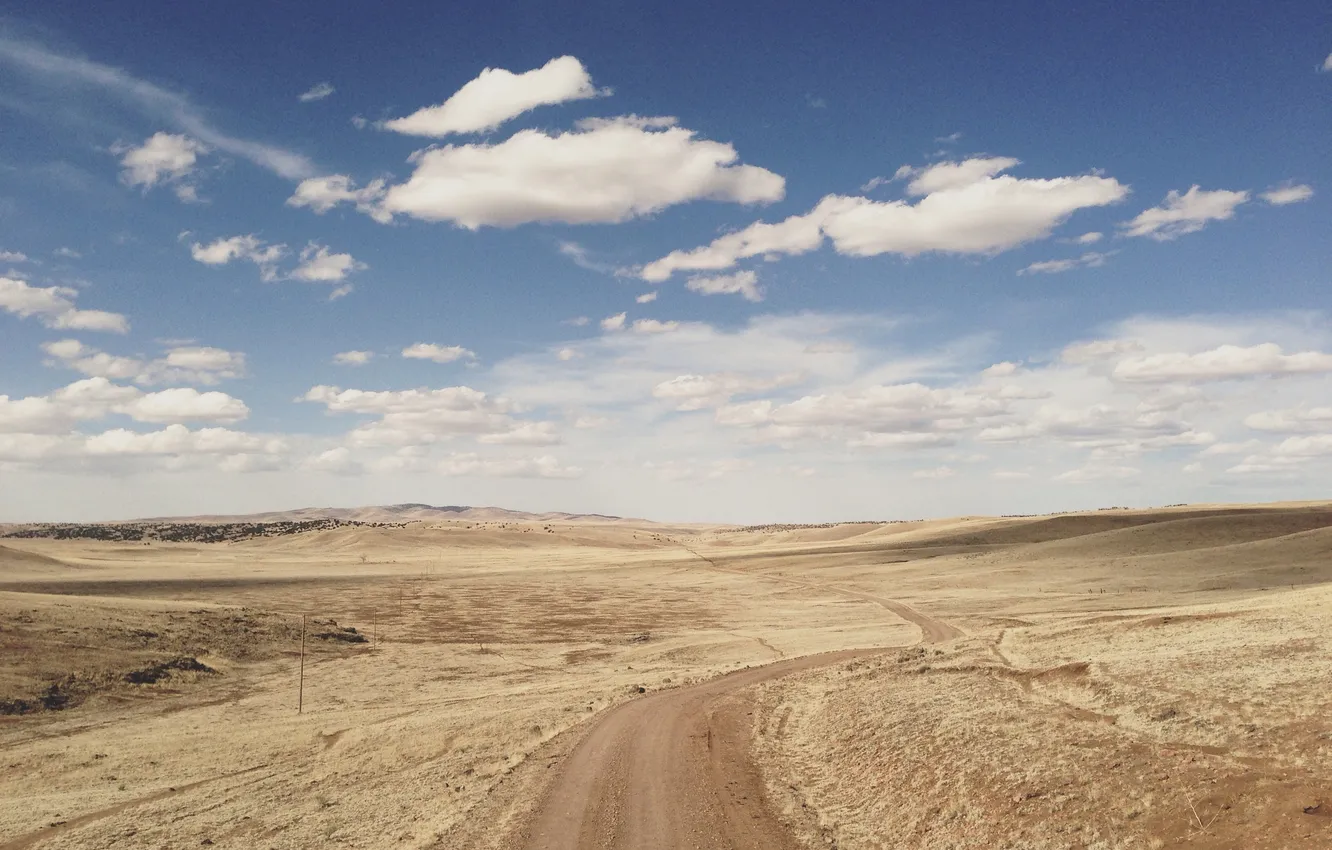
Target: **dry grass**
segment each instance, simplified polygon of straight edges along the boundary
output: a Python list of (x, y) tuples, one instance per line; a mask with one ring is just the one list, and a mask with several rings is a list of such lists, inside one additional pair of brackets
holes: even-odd
[[(105, 846), (452, 847), (479, 822), (498, 836), (525, 811), (582, 721), (639, 690), (672, 687), (748, 664), (817, 651), (911, 643), (916, 632), (873, 599), (899, 599), (964, 628), (970, 636), (948, 646), (891, 653), (767, 686), (756, 696), (756, 747), (774, 799), (812, 847), (1096, 848), (1332, 846), (1332, 818), (1302, 812), (1332, 797), (1332, 726), (1327, 709), (1332, 611), (1332, 512), (1323, 506), (1230, 514), (1199, 510), (738, 531), (593, 524), (458, 523), (400, 529), (346, 529), (217, 546), (8, 540), (0, 550), (0, 699), (30, 697), (71, 676), (82, 685), (76, 707), (0, 719), (0, 849)], [(304, 716), (295, 714), (299, 615), (304, 613), (377, 635), (379, 646), (312, 640), (307, 660)], [(217, 674), (172, 671), (156, 685), (129, 684), (125, 674), (176, 657), (196, 658)]]

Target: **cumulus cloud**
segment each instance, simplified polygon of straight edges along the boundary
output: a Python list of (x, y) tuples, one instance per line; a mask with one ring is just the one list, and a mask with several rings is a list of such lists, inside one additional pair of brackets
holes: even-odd
[(642, 294), (636, 297), (635, 301), (639, 304), (644, 304), (651, 303), (657, 300), (659, 294), (655, 291)]
[(224, 393), (216, 391), (200, 392), (193, 388), (172, 388), (139, 396), (135, 400), (117, 408), (117, 412), (124, 412), (136, 421), (155, 423), (173, 423), (197, 421), (232, 423), (247, 419), (251, 410), (242, 401)]
[(305, 470), (339, 475), (354, 475), (364, 472), (364, 467), (353, 458), (349, 449), (345, 447), (335, 447), (311, 456), (302, 461), (301, 467)]
[(323, 214), (341, 203), (350, 203), (357, 210), (382, 223), (388, 223), (393, 217), (378, 204), (386, 193), (386, 181), (382, 179), (373, 180), (359, 188), (350, 176), (336, 174), (305, 179), (297, 187), (294, 194), (285, 201), (288, 206), (309, 208), (317, 214)]
[(723, 405), (736, 395), (758, 393), (800, 382), (802, 376), (798, 373), (787, 374), (766, 378), (734, 373), (710, 373), (681, 375), (659, 383), (652, 390), (653, 397), (670, 402), (676, 410), (691, 411)]
[(213, 347), (179, 346), (169, 348), (162, 357), (149, 360), (133, 357), (111, 355), (71, 338), (44, 343), (42, 349), (55, 360), (47, 365), (59, 365), (89, 376), (123, 380), (129, 379), (141, 384), (158, 384), (172, 382), (186, 382), (213, 385), (223, 380), (244, 377), (246, 369), (246, 359), (243, 353)]
[(625, 327), (627, 313), (620, 313), (615, 315), (607, 317), (600, 321), (600, 326), (603, 331), (616, 331)]
[(1085, 364), (1108, 360), (1124, 355), (1142, 351), (1144, 346), (1136, 340), (1119, 338), (1076, 343), (1067, 346), (1060, 352), (1060, 358), (1063, 362), (1073, 364)]
[(515, 418), (515, 406), (502, 397), (495, 397), (466, 386), (398, 391), (366, 391), (321, 385), (311, 389), (298, 400), (323, 404), (332, 413), (369, 415), (376, 418), (353, 429), (347, 436), (347, 442), (356, 447), (421, 447), (462, 437), (485, 438), (485, 442), (516, 445), (549, 445), (559, 441), (553, 426), (538, 420)]
[(269, 244), (252, 234), (218, 239), (206, 245), (196, 242), (191, 244), (191, 254), (194, 260), (203, 264), (215, 266), (227, 264), (234, 260), (245, 260), (253, 263), (259, 267), (262, 279), (266, 281), (276, 281), (279, 277), (276, 265), (286, 254), (287, 248), (285, 244)]
[(305, 103), (322, 100), (332, 95), (337, 90), (328, 82), (324, 81), (315, 84), (309, 89), (298, 96), (299, 101)]
[(1100, 232), (1093, 231), (1085, 233), (1073, 240), (1076, 244), (1085, 245), (1095, 244), (1103, 239), (1103, 234)]
[(1307, 201), (1313, 197), (1314, 191), (1309, 185), (1287, 185), (1274, 188), (1262, 193), (1261, 198), (1270, 205), (1285, 205)]
[(363, 365), (369, 362), (373, 357), (373, 352), (357, 350), (341, 352), (334, 355), (333, 362), (339, 365)]
[(633, 322), (631, 326), (631, 330), (636, 333), (643, 334), (658, 334), (674, 332), (679, 329), (680, 323), (676, 321), (663, 321), (652, 319), (641, 319)]
[(350, 253), (334, 253), (328, 247), (312, 241), (301, 252), (299, 265), (291, 272), (290, 277), (294, 279), (309, 282), (332, 283), (340, 282), (353, 273), (368, 268), (367, 264), (357, 261)]
[(241, 400), (220, 392), (199, 392), (192, 388), (175, 388), (147, 394), (134, 387), (118, 385), (102, 376), (81, 380), (42, 396), (33, 396), (15, 399), (0, 394), (0, 433), (65, 434), (82, 421), (98, 420), (114, 414), (125, 415), (136, 421), (151, 423), (204, 422), (234, 423), (246, 419), (251, 411)]
[(126, 317), (120, 314), (96, 310), (81, 310), (76, 308), (75, 300), (78, 296), (77, 290), (65, 287), (34, 287), (23, 281), (7, 277), (0, 277), (0, 309), (22, 318), (37, 317), (46, 327), (68, 330), (103, 331), (126, 334), (130, 327)]
[(401, 353), (402, 358), (429, 360), (438, 363), (448, 363), (463, 359), (475, 359), (476, 355), (473, 351), (460, 346), (443, 346), (431, 343), (416, 343), (403, 349)]
[(86, 438), (85, 451), (91, 455), (160, 455), (225, 454), (259, 452), (277, 452), (284, 449), (280, 441), (223, 428), (204, 428), (193, 431), (181, 424), (172, 424), (159, 431), (142, 433), (123, 429), (115, 429)]
[[(259, 268), (261, 279), (266, 282), (289, 280), (320, 283), (341, 283), (353, 273), (365, 270), (368, 266), (354, 258), (351, 254), (335, 252), (327, 246), (314, 241), (309, 242), (300, 252), (297, 266), (287, 274), (280, 271), (278, 265), (288, 254), (287, 246), (281, 243), (270, 244), (252, 234), (217, 239), (207, 245), (197, 242), (191, 243), (191, 256), (198, 262), (213, 266), (225, 265), (238, 259), (253, 263)], [(337, 298), (351, 291), (350, 285), (344, 285), (331, 296)]]
[(1211, 350), (1192, 354), (1176, 352), (1143, 355), (1120, 360), (1111, 374), (1116, 381), (1145, 383), (1178, 381), (1191, 382), (1221, 381), (1247, 377), (1332, 372), (1332, 354), (1315, 351), (1286, 354), (1276, 342), (1250, 346), (1223, 345)]
[(1185, 194), (1171, 189), (1161, 205), (1145, 210), (1133, 219), (1121, 225), (1126, 235), (1136, 237), (1149, 237), (1158, 241), (1169, 241), (1183, 235), (1200, 231), (1210, 222), (1231, 219), (1236, 208), (1250, 199), (1248, 191), (1204, 190), (1195, 184)]
[(19, 263), (26, 262), (30, 259), (21, 252), (0, 250), (0, 262), (12, 262)]
[(716, 421), (723, 425), (753, 429), (757, 441), (785, 443), (808, 439), (840, 441), (856, 447), (912, 449), (951, 444), (956, 434), (975, 428), (981, 422), (1006, 411), (1005, 403), (978, 393), (952, 388), (934, 388), (915, 382), (905, 384), (873, 385), (858, 389), (846, 389), (805, 396), (784, 404), (767, 400), (722, 406), (717, 410)]
[(132, 187), (141, 187), (146, 191), (160, 184), (172, 185), (177, 196), (184, 201), (197, 201), (197, 189), (191, 179), (195, 172), (198, 156), (209, 151), (207, 146), (187, 136), (157, 132), (137, 148), (121, 148), (116, 151), (123, 154), (121, 161), (122, 168), (121, 181)]
[(550, 422), (525, 422), (508, 431), (483, 435), (477, 438), (480, 443), (504, 445), (546, 446), (559, 444), (563, 442), (555, 428), (554, 424)]
[(609, 90), (595, 88), (589, 73), (578, 59), (571, 55), (552, 59), (542, 67), (518, 74), (499, 68), (486, 68), (441, 104), (423, 108), (405, 117), (383, 122), (381, 128), (404, 134), (433, 137), (491, 131), (510, 120), (538, 107), (609, 95)]
[(536, 130), (524, 130), (497, 144), (450, 145), (420, 151), (411, 157), (416, 169), (407, 181), (390, 187), (379, 205), (387, 214), (404, 214), (430, 221), (449, 221), (472, 231), (484, 226), (509, 227), (535, 222), (578, 224), (621, 222), (690, 201), (708, 200), (750, 204), (778, 201), (784, 194), (784, 178), (765, 169), (737, 163), (738, 155), (732, 145), (695, 138), (694, 132), (680, 127), (653, 129), (625, 121), (608, 121), (591, 129), (550, 135)]
[(1018, 271), (1018, 275), (1035, 274), (1053, 274), (1066, 272), (1079, 268), (1090, 268), (1103, 266), (1111, 253), (1088, 252), (1076, 258), (1035, 262)]
[(751, 270), (745, 270), (730, 275), (708, 276), (697, 276), (689, 278), (686, 285), (689, 290), (705, 295), (728, 294), (739, 294), (746, 300), (753, 302), (763, 301), (763, 294), (757, 283), (757, 274)]
[(1090, 175), (1048, 179), (1020, 178), (1000, 173), (1018, 164), (1012, 158), (986, 158), (940, 163), (908, 173), (913, 177), (906, 190), (919, 201), (874, 201), (864, 197), (828, 195), (809, 212), (772, 225), (762, 221), (691, 251), (676, 251), (641, 268), (642, 279), (661, 282), (678, 270), (725, 270), (746, 257), (802, 254), (819, 248), (827, 237), (840, 254), (862, 257), (891, 253), (909, 257), (927, 253), (992, 254), (1048, 237), (1054, 228), (1080, 209), (1110, 205), (1122, 200), (1130, 190), (1112, 178)]

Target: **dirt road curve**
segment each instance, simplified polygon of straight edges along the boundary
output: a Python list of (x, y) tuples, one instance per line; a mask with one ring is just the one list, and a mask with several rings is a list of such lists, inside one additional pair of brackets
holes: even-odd
[[(742, 694), (747, 687), (792, 673), (833, 664), (880, 650), (850, 650), (787, 660), (740, 671), (701, 684), (639, 698), (614, 709), (601, 718), (558, 769), (532, 819), (507, 845), (515, 850), (750, 850), (784, 850), (798, 847), (779, 819), (766, 807), (762, 779), (747, 754), (751, 727), (751, 704)], [(895, 613), (921, 627), (925, 643), (955, 638), (957, 630), (897, 602), (875, 599)]]

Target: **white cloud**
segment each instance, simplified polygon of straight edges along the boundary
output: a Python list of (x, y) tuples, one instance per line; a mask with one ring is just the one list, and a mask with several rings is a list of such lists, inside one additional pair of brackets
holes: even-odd
[(784, 178), (762, 168), (737, 163), (737, 154), (732, 145), (695, 138), (693, 131), (678, 127), (651, 129), (626, 121), (608, 121), (590, 130), (552, 135), (526, 129), (497, 144), (481, 143), (430, 148), (412, 155), (415, 171), (407, 181), (390, 187), (379, 206), (387, 214), (404, 214), (429, 221), (450, 221), (471, 231), (484, 226), (507, 227), (536, 222), (579, 224), (620, 222), (698, 199), (750, 204), (777, 201), (784, 195)]
[(616, 331), (624, 328), (626, 321), (626, 313), (620, 313), (601, 320), (600, 325), (603, 331)]
[(0, 276), (0, 309), (22, 318), (37, 317), (46, 327), (69, 330), (105, 331), (126, 334), (129, 329), (128, 321), (124, 315), (97, 310), (82, 310), (75, 308), (74, 300), (79, 296), (76, 290), (65, 287), (33, 287), (23, 281)]
[[(955, 162), (942, 162), (919, 169), (913, 169), (908, 173), (912, 178), (907, 187), (908, 194), (922, 196), (946, 190), (961, 188), (978, 183), (1017, 166), (1021, 161), (1008, 157), (992, 157), (988, 158), (976, 158)], [(900, 169), (897, 174), (904, 177), (909, 175)]]
[(315, 84), (309, 89), (298, 96), (299, 101), (305, 103), (322, 100), (332, 95), (336, 90), (329, 82), (323, 81)]
[(653, 302), (657, 300), (659, 294), (655, 291), (642, 294), (636, 297), (635, 301), (639, 304), (645, 304)]
[(1078, 469), (1070, 470), (1055, 476), (1053, 480), (1075, 483), (1085, 483), (1109, 480), (1125, 480), (1135, 478), (1141, 474), (1141, 470), (1133, 467), (1114, 465), (1090, 465)]
[(1098, 252), (1087, 252), (1077, 258), (1036, 262), (1029, 265), (1019, 271), (1019, 275), (1039, 273), (1052, 274), (1065, 272), (1080, 268), (1092, 268), (1102, 266), (1111, 254)]
[(66, 98), (69, 85), (74, 84), (108, 93), (137, 107), (147, 114), (170, 121), (190, 136), (213, 148), (242, 158), (288, 179), (302, 179), (314, 173), (312, 163), (302, 155), (279, 147), (229, 135), (218, 130), (205, 120), (201, 111), (187, 97), (136, 77), (119, 68), (51, 51), (35, 43), (0, 37), (0, 61), (15, 65), (57, 87)]
[(118, 407), (116, 411), (125, 413), (137, 421), (155, 423), (172, 423), (198, 421), (233, 423), (249, 418), (250, 409), (240, 400), (218, 391), (200, 392), (192, 388), (173, 388), (143, 395), (131, 402)]
[(580, 316), (565, 320), (561, 323), (576, 327), (583, 327), (589, 325), (591, 320), (586, 316)]
[(159, 431), (143, 433), (122, 429), (114, 429), (86, 438), (84, 450), (91, 455), (174, 455), (267, 452), (277, 452), (283, 450), (280, 441), (222, 428), (205, 428), (193, 431), (181, 424), (172, 424)]
[(189, 346), (181, 346), (168, 349), (164, 362), (167, 368), (195, 374), (207, 373), (222, 378), (237, 378), (243, 376), (245, 371), (245, 355), (239, 352), (235, 352), (213, 347)]
[(957, 473), (953, 468), (946, 466), (940, 466), (935, 468), (917, 470), (912, 473), (912, 477), (916, 479), (939, 480), (955, 477)]
[(341, 475), (353, 475), (363, 473), (363, 466), (352, 458), (350, 450), (345, 447), (336, 447), (307, 458), (301, 464), (302, 468), (310, 471)]
[(574, 264), (581, 268), (604, 274), (614, 274), (618, 271), (614, 266), (593, 260), (589, 251), (579, 243), (569, 240), (563, 240), (558, 243), (558, 249), (561, 254), (571, 259)]
[(981, 377), (1007, 377), (1015, 374), (1021, 369), (1021, 364), (1009, 361), (1004, 361), (993, 364), (981, 371)]
[(792, 216), (776, 224), (757, 222), (738, 232), (725, 235), (715, 240), (709, 245), (689, 251), (678, 250), (643, 267), (639, 276), (650, 282), (666, 281), (676, 270), (720, 270), (730, 268), (740, 259), (781, 254), (796, 255), (817, 249), (823, 242), (824, 238), (819, 218), (812, 214)]
[(734, 274), (707, 277), (699, 276), (689, 278), (686, 285), (689, 290), (707, 295), (726, 294), (740, 294), (746, 300), (753, 302), (763, 301), (763, 294), (757, 283), (757, 274), (751, 270), (744, 270)]
[(1332, 72), (1332, 54), (1330, 54), (1323, 62), (1320, 69), (1324, 72)]
[(8, 251), (4, 250), (0, 250), (0, 262), (26, 262), (30, 259), (21, 252)]
[(1315, 431), (1323, 431), (1332, 432), (1332, 407), (1316, 407), (1257, 412), (1246, 417), (1243, 424), (1254, 430), (1293, 433)]
[(1095, 244), (1103, 239), (1103, 234), (1100, 232), (1093, 231), (1085, 233), (1073, 240), (1076, 244), (1085, 245)]
[(308, 178), (300, 183), (293, 194), (285, 203), (293, 207), (308, 207), (318, 214), (323, 214), (341, 203), (351, 203), (359, 211), (382, 223), (391, 221), (392, 216), (378, 205), (386, 193), (386, 180), (376, 178), (360, 189), (348, 175), (335, 175)]
[(73, 339), (45, 342), (41, 348), (60, 365), (92, 377), (100, 377), (120, 380), (129, 379), (141, 384), (156, 384), (172, 382), (187, 382), (215, 384), (222, 380), (244, 377), (247, 359), (243, 353), (210, 347), (180, 346), (169, 348), (163, 357), (151, 360), (107, 354)]
[(164, 423), (199, 421), (233, 423), (246, 419), (250, 411), (241, 400), (220, 392), (199, 392), (191, 388), (176, 388), (145, 394), (140, 389), (115, 384), (102, 376), (81, 380), (42, 396), (13, 399), (0, 394), (0, 433), (65, 434), (80, 421), (98, 420), (113, 414), (125, 415), (139, 422)]
[(1285, 205), (1307, 201), (1313, 197), (1314, 191), (1309, 185), (1289, 185), (1273, 188), (1261, 194), (1262, 199), (1271, 205)]
[(565, 362), (575, 359), (579, 356), (577, 351), (570, 347), (563, 347), (556, 352), (556, 355), (559, 360)]
[(863, 197), (828, 195), (807, 214), (791, 217), (777, 224), (759, 222), (692, 251), (676, 251), (643, 267), (639, 274), (647, 281), (663, 281), (677, 270), (715, 270), (729, 268), (744, 257), (804, 254), (819, 247), (827, 236), (840, 254), (862, 257), (893, 253), (908, 257), (929, 253), (992, 254), (1048, 237), (1054, 228), (1079, 209), (1115, 204), (1128, 194), (1128, 188), (1112, 178), (1095, 175), (1041, 179), (999, 174), (1018, 162), (1006, 157), (940, 163), (914, 172), (907, 192), (922, 198), (913, 204), (906, 201), (877, 202)]
[(403, 349), (400, 355), (404, 358), (430, 360), (437, 363), (448, 363), (463, 359), (475, 359), (476, 356), (474, 352), (461, 346), (445, 346), (429, 343), (416, 343)]
[(1227, 220), (1233, 217), (1236, 208), (1250, 199), (1248, 191), (1204, 190), (1195, 185), (1183, 194), (1174, 189), (1169, 192), (1161, 206), (1147, 209), (1130, 221), (1121, 225), (1128, 236), (1140, 237), (1146, 236), (1162, 242), (1202, 230), (1209, 221)]
[(652, 390), (653, 397), (671, 402), (678, 411), (690, 411), (719, 406), (728, 402), (735, 395), (762, 392), (800, 382), (801, 376), (798, 372), (769, 378), (764, 378), (732, 373), (712, 373), (681, 375), (659, 383)]
[(123, 153), (121, 179), (125, 184), (134, 187), (142, 187), (145, 191), (159, 184), (173, 184), (178, 197), (184, 201), (197, 201), (196, 187), (190, 180), (195, 171), (198, 156), (209, 151), (207, 146), (187, 136), (157, 132), (139, 147), (116, 149), (117, 153)]
[(543, 446), (557, 445), (563, 442), (556, 430), (554, 424), (550, 422), (525, 422), (508, 431), (491, 434), (486, 434), (478, 437), (478, 442), (487, 444), (510, 445)]
[(331, 413), (351, 413), (378, 417), (371, 422), (357, 426), (347, 436), (348, 443), (355, 447), (424, 446), (461, 437), (486, 438), (488, 442), (534, 445), (544, 445), (558, 439), (552, 427), (537, 420), (522, 420), (514, 417), (515, 407), (508, 401), (465, 386), (397, 391), (362, 391), (321, 385), (311, 389), (299, 400), (324, 404)]
[(631, 328), (633, 332), (641, 334), (658, 334), (674, 332), (679, 329), (680, 323), (676, 321), (661, 321), (653, 319), (641, 319), (633, 322)]
[(571, 55), (552, 59), (542, 67), (518, 74), (499, 68), (486, 68), (441, 104), (423, 108), (406, 117), (383, 122), (380, 126), (391, 131), (412, 135), (434, 137), (491, 131), (514, 118), (538, 107), (608, 95), (610, 91), (594, 87), (590, 75), (579, 60)]
[(1071, 364), (1084, 364), (1104, 361), (1143, 350), (1142, 344), (1136, 340), (1126, 339), (1110, 339), (1070, 344), (1061, 351), (1060, 358), (1063, 362)]
[(1306, 373), (1332, 372), (1332, 354), (1315, 351), (1287, 354), (1274, 342), (1245, 347), (1232, 345), (1223, 345), (1211, 350), (1193, 354), (1173, 352), (1127, 357), (1115, 366), (1111, 377), (1121, 382), (1187, 382), (1220, 381), (1259, 376), (1275, 376)]
[(195, 261), (208, 265), (224, 265), (234, 260), (240, 259), (250, 261), (260, 268), (262, 280), (273, 281), (278, 279), (276, 263), (286, 255), (286, 244), (268, 244), (253, 234), (218, 239), (206, 245), (196, 242), (191, 244), (191, 255)]
[(373, 353), (369, 351), (352, 350), (350, 351), (340, 352), (334, 355), (333, 362), (339, 365), (363, 365), (369, 362), (373, 357)]
[(556, 458), (548, 455), (531, 458), (492, 459), (484, 458), (474, 453), (453, 454), (440, 462), (437, 468), (440, 473), (447, 476), (471, 476), (570, 479), (581, 477), (584, 471), (576, 466), (564, 465)]
[(328, 247), (312, 241), (301, 252), (299, 266), (291, 272), (290, 278), (310, 282), (340, 282), (354, 272), (365, 270), (369, 266), (356, 260), (348, 253), (333, 253)]
[(72, 259), (78, 259), (82, 258), (82, 254), (74, 249), (64, 246), (56, 249), (53, 253), (55, 256)]

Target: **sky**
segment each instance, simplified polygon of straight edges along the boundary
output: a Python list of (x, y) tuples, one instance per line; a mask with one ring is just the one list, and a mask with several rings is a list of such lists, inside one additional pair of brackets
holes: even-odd
[(1332, 7), (1319, 2), (757, 4), (496, 2), (480, 7), (234, 1), (216, 9), (151, 0), (104, 11), (66, 0), (0, 6), (0, 521), (86, 520), (412, 502), (482, 505), (726, 523), (815, 522), (1327, 497), (1332, 473), (1332, 156)]

